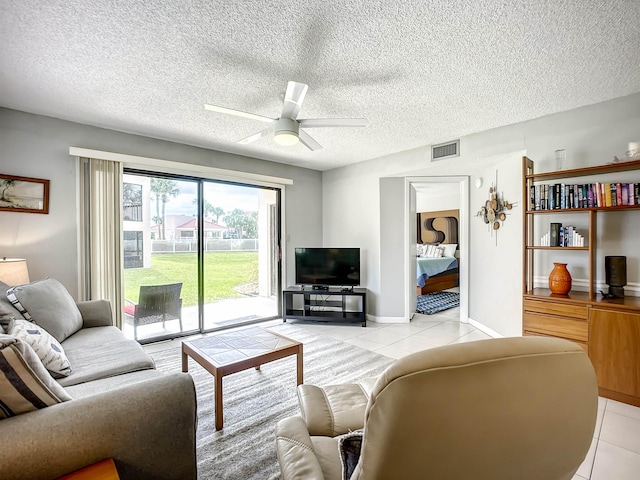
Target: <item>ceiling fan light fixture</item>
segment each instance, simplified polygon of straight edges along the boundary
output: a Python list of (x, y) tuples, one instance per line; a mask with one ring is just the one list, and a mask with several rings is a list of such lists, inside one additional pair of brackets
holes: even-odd
[(299, 140), (298, 133), (299, 135), (299, 126), (297, 121), (287, 118), (281, 118), (276, 120), (274, 128), (274, 140), (277, 144), (285, 146), (291, 146), (297, 144)]

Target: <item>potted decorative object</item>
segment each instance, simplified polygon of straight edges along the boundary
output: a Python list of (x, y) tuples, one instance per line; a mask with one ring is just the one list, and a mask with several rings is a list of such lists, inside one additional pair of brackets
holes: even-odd
[(567, 264), (563, 263), (554, 263), (554, 267), (551, 272), (548, 279), (550, 289), (552, 293), (557, 294), (565, 295), (571, 290), (572, 282), (572, 278), (567, 268)]
[(606, 295), (603, 291), (602, 293), (605, 298), (620, 298), (624, 297), (624, 287), (627, 283), (627, 279), (626, 256), (605, 256), (605, 268), (606, 282), (609, 287), (609, 291)]

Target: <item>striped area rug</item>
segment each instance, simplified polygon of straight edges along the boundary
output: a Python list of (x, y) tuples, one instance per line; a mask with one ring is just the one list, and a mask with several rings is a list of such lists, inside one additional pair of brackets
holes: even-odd
[[(296, 360), (294, 355), (262, 366), (260, 370), (251, 369), (227, 376), (223, 380), (224, 428), (216, 432), (214, 424), (213, 377), (190, 358), (189, 363), (189, 373), (193, 376), (196, 387), (198, 406), (197, 453), (199, 479), (251, 480), (280, 479), (275, 446), (275, 424), (282, 418), (299, 414), (296, 392)], [(293, 324), (287, 323), (269, 329), (303, 342), (304, 374), (305, 383), (324, 385), (353, 382), (378, 375), (394, 360), (346, 343), (302, 330)], [(181, 356), (180, 347), (173, 347), (151, 354), (159, 370), (169, 372), (181, 372)]]
[(431, 314), (459, 306), (460, 300), (459, 293), (442, 291), (443, 292), (436, 292), (418, 296), (417, 299), (416, 313)]

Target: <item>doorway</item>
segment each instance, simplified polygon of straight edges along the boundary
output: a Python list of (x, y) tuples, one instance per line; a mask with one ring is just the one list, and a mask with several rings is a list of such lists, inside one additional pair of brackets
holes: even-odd
[(406, 303), (409, 312), (415, 312), (417, 295), (416, 290), (417, 268), (416, 263), (418, 214), (420, 210), (443, 211), (455, 209), (459, 211), (457, 239), (458, 247), (457, 255), (459, 264), (460, 322), (468, 323), (469, 319), (468, 313), (469, 243), (469, 176), (456, 176), (454, 177), (407, 177), (409, 195), (407, 201), (407, 224), (405, 230), (405, 239), (407, 264)]

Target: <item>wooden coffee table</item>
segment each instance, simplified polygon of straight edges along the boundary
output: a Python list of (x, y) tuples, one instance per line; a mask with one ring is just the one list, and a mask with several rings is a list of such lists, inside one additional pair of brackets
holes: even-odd
[(214, 397), (215, 401), (215, 429), (220, 430), (223, 426), (223, 395), (222, 380), (224, 376), (254, 367), (259, 371), (260, 365), (292, 355), (297, 355), (297, 385), (303, 384), (303, 347), (302, 343), (278, 334), (256, 327), (254, 327), (184, 342), (182, 344), (182, 372), (188, 372), (188, 357), (190, 357), (215, 377)]

